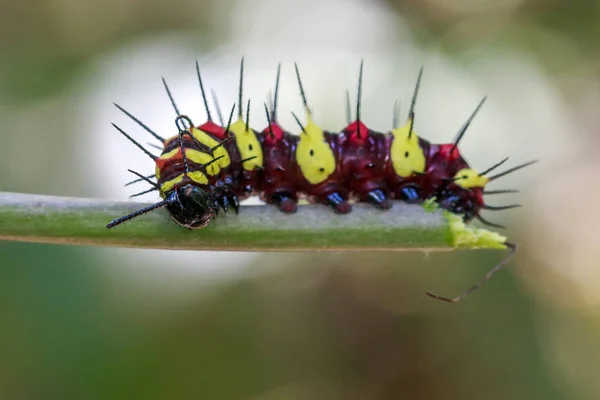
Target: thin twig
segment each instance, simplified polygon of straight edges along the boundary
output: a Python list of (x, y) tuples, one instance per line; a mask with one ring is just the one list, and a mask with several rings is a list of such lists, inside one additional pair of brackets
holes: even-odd
[(353, 211), (347, 215), (337, 215), (324, 205), (312, 205), (300, 206), (296, 214), (288, 215), (281, 213), (273, 206), (242, 206), (239, 215), (222, 213), (207, 228), (192, 231), (182, 228), (171, 221), (164, 210), (139, 217), (135, 220), (108, 230), (105, 225), (113, 219), (147, 205), (142, 203), (58, 197), (0, 192), (0, 240), (7, 240), (50, 243), (166, 249), (225, 250), (232, 251), (362, 251), (369, 250), (410, 251), (420, 250), (433, 251), (452, 250), (452, 239), (445, 220), (440, 213), (427, 213), (419, 206), (398, 203), (390, 210), (384, 212), (362, 204), (354, 205)]

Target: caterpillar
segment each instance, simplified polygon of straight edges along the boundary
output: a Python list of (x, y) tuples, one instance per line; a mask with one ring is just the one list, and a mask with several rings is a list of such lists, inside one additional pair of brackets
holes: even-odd
[[(292, 113), (301, 133), (297, 135), (285, 130), (278, 122), (277, 109), (281, 64), (278, 65), (273, 97), (263, 106), (269, 124), (260, 132), (250, 127), (250, 100), (243, 102), (244, 62), (242, 57), (237, 104), (232, 105), (227, 124), (224, 123), (216, 97), (212, 91), (221, 125), (214, 122), (208, 103), (198, 61), (195, 67), (208, 121), (196, 126), (189, 117), (181, 113), (164, 77), (162, 81), (176, 116), (177, 135), (165, 138), (158, 134), (124, 108), (115, 103), (117, 108), (160, 142), (160, 155), (156, 156), (114, 123), (116, 129), (155, 162), (155, 174), (148, 176), (129, 170), (137, 178), (126, 185), (144, 181), (152, 187), (131, 197), (158, 190), (162, 201), (113, 220), (106, 227), (111, 228), (151, 211), (166, 208), (174, 222), (188, 229), (203, 228), (218, 216), (219, 210), (226, 212), (232, 207), (237, 214), (241, 200), (258, 195), (260, 199), (286, 213), (295, 213), (301, 196), (312, 203), (322, 203), (332, 208), (334, 213), (345, 214), (352, 211), (352, 202), (366, 202), (381, 210), (389, 210), (394, 200), (412, 203), (434, 203), (447, 212), (460, 216), (465, 224), (475, 219), (490, 227), (505, 228), (482, 218), (481, 210), (507, 210), (521, 205), (491, 206), (484, 202), (484, 195), (511, 193), (515, 190), (484, 190), (488, 183), (533, 164), (538, 160), (527, 162), (493, 175), (488, 174), (505, 164), (507, 157), (479, 173), (471, 167), (459, 149), (459, 145), (470, 125), (486, 100), (482, 99), (450, 143), (434, 144), (419, 136), (414, 132), (415, 108), (424, 68), (419, 71), (406, 122), (400, 125), (399, 102), (394, 103), (393, 128), (387, 133), (374, 131), (365, 125), (360, 117), (363, 74), (363, 62), (360, 62), (355, 117), (351, 117), (350, 92), (346, 92), (347, 127), (338, 132), (323, 130), (313, 119), (297, 63), (294, 68), (306, 119), (304, 125), (296, 114)], [(510, 253), (478, 283), (454, 298), (443, 297), (427, 292), (433, 298), (450, 302), (459, 301), (490, 278), (516, 251), (517, 246), (503, 238), (503, 245)], [(237, 107), (237, 119), (232, 120)]]

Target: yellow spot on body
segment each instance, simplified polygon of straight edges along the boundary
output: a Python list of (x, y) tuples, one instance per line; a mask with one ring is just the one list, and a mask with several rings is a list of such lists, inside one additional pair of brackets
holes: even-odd
[(220, 142), (213, 138), (205, 132), (196, 128), (192, 128), (192, 134), (195, 139), (200, 143), (205, 145), (210, 148), (215, 148), (214, 152), (214, 158), (224, 157), (215, 162), (220, 168), (225, 168), (229, 166), (231, 161), (228, 153), (224, 146), (215, 147), (219, 145)]
[(425, 155), (419, 144), (419, 138), (413, 130), (409, 138), (411, 125), (410, 120), (404, 126), (392, 130), (391, 133), (393, 137), (390, 150), (390, 156), (395, 173), (401, 177), (410, 177), (414, 172), (421, 173), (425, 172), (426, 162)]
[(506, 249), (506, 237), (490, 230), (470, 227), (466, 226), (461, 216), (445, 211), (444, 210), (444, 215), (449, 224), (449, 229), (452, 236), (453, 246), (457, 248), (471, 248)]
[(295, 156), (297, 162), (305, 179), (312, 184), (318, 184), (326, 180), (336, 169), (336, 162), (334, 153), (325, 138), (324, 131), (312, 121), (310, 114), (307, 113), (308, 122), (300, 136), (297, 146)]
[(482, 188), (490, 181), (488, 177), (479, 175), (475, 170), (471, 169), (462, 169), (454, 176), (455, 184), (465, 189), (469, 189), (477, 187)]
[(235, 137), (236, 145), (240, 153), (242, 160), (254, 157), (254, 158), (243, 163), (243, 168), (248, 171), (263, 167), (263, 154), (261, 145), (255, 133), (250, 129), (246, 129), (246, 124), (241, 117), (229, 127), (229, 131), (232, 132)]

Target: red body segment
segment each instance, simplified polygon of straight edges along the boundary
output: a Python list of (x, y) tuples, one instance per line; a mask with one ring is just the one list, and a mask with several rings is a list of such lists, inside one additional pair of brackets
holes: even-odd
[(370, 130), (361, 122), (353, 122), (339, 134), (337, 144), (340, 153), (341, 167), (345, 185), (352, 194), (353, 200), (364, 202), (375, 202), (379, 208), (386, 209), (391, 208), (390, 190), (385, 181), (386, 138), (384, 134)]
[(264, 162), (264, 168), (262, 172), (262, 181), (260, 185), (260, 198), (268, 204), (277, 204), (280, 210), (287, 213), (295, 212), (297, 207), (298, 193), (297, 181), (296, 176), (298, 167), (295, 161), (295, 150), (298, 137), (282, 130), (277, 123), (272, 122), (269, 127), (265, 128), (262, 133), (263, 138), (262, 143)]

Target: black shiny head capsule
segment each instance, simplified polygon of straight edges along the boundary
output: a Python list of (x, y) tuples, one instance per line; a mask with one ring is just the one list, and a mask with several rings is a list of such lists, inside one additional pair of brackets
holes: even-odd
[(166, 207), (172, 218), (177, 224), (190, 229), (195, 229), (204, 227), (209, 224), (212, 219), (216, 218), (217, 213), (217, 209), (211, 195), (203, 189), (193, 185), (184, 185), (172, 193), (168, 198), (170, 200)]

